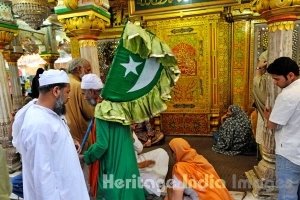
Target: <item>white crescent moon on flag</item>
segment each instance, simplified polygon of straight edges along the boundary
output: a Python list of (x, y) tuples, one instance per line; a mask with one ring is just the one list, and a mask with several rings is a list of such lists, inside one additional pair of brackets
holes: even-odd
[(159, 69), (160, 65), (156, 58), (150, 58), (146, 60), (144, 67), (136, 83), (128, 92), (133, 92), (141, 89), (147, 86), (154, 78)]

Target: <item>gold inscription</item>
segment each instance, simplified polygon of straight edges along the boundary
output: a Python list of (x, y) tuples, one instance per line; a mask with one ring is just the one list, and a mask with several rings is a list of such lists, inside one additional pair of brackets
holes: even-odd
[[(172, 4), (173, 2), (173, 0), (138, 0), (137, 3), (138, 5), (143, 6), (151, 6), (149, 5), (154, 6), (168, 4)], [(175, 0), (179, 3), (183, 1), (181, 0)]]

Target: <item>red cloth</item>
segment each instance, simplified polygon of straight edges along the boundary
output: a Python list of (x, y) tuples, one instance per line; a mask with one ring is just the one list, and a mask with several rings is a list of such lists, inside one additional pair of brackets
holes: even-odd
[[(98, 177), (100, 168), (100, 164), (99, 160), (90, 165), (89, 181), (90, 187), (90, 192), (93, 197), (96, 197), (98, 186)], [(91, 142), (93, 145), (96, 141), (96, 130), (95, 121), (91, 130), (90, 136)]]

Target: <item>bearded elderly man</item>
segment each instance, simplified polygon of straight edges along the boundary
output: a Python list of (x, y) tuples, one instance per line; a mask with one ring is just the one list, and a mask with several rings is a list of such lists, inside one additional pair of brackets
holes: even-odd
[[(84, 98), (90, 105), (94, 107), (103, 100), (100, 96), (101, 89), (103, 88), (103, 84), (100, 78), (95, 74), (87, 74), (82, 77), (81, 85), (82, 93), (84, 97)], [(94, 197), (96, 197), (99, 169), (99, 162), (98, 160), (90, 164), (89, 171), (89, 178), (90, 194)], [(89, 139), (93, 145), (96, 141), (96, 129), (94, 121), (92, 121), (91, 130), (89, 134)], [(85, 145), (82, 142), (83, 146)]]
[(83, 58), (74, 58), (69, 64), (68, 70), (69, 74), (70, 82), (70, 92), (69, 96), (70, 98), (68, 104), (66, 104), (66, 117), (67, 121), (72, 137), (77, 141), (81, 143), (85, 132), (88, 126), (88, 121), (93, 117), (94, 111), (94, 107), (88, 104), (84, 98), (81, 91), (80, 85), (83, 75), (91, 73), (91, 67), (90, 62)]
[(12, 132), (13, 136), (13, 144), (22, 157), (23, 169), (23, 177), (24, 199), (31, 200), (65, 200), (69, 199), (76, 200), (89, 200), (89, 197), (78, 157), (69, 129), (63, 118), (65, 111), (65, 104), (68, 100), (70, 90), (69, 79), (67, 75), (64, 71), (50, 69), (41, 74), (39, 80), (39, 95), (38, 99), (34, 99), (17, 112), (13, 126)]

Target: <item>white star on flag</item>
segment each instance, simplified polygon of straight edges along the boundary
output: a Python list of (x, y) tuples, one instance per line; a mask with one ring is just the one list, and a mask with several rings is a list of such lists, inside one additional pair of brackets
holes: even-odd
[(141, 64), (143, 63), (141, 62), (135, 62), (129, 55), (129, 63), (121, 63), (121, 65), (125, 68), (126, 68), (125, 74), (124, 77), (126, 77), (128, 73), (132, 72), (133, 73), (137, 75), (138, 75), (137, 70), (136, 72), (136, 67)]

